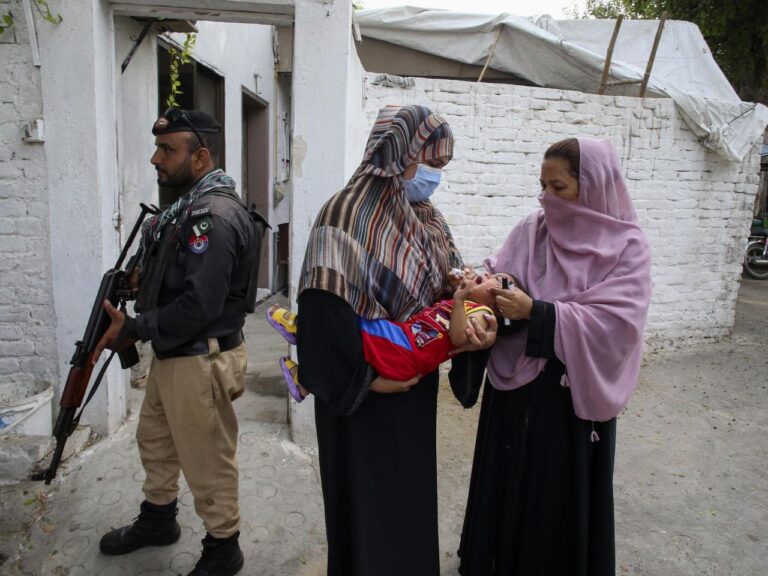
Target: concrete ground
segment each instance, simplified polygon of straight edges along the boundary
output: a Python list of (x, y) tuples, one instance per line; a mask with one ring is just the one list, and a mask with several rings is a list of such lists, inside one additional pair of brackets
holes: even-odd
[[(617, 574), (642, 576), (715, 575), (764, 576), (768, 567), (768, 283), (744, 278), (740, 293), (735, 331), (731, 342), (647, 357), (638, 390), (620, 419), (615, 482), (616, 508)], [(67, 461), (52, 486), (26, 482), (0, 488), (0, 574), (37, 576), (186, 574), (198, 556), (203, 529), (194, 513), (189, 491), (183, 483), (180, 501), (181, 541), (167, 548), (145, 549), (118, 559), (100, 555), (97, 544), (103, 532), (131, 521), (137, 512), (143, 475), (133, 437), (142, 390), (131, 390), (131, 415), (119, 432)], [(248, 320), (249, 365), (247, 394), (236, 403), (241, 427), (239, 451), (243, 521), (241, 541), (247, 562), (242, 574), (318, 576), (324, 574), (325, 548), (320, 482), (312, 458), (290, 441), (286, 415), (287, 400), (276, 361), (288, 348), (263, 320), (263, 307)], [(446, 384), (440, 391), (438, 423), (438, 465), (440, 502), (441, 574), (456, 574), (458, 543), (470, 470), (478, 409), (463, 410), (451, 397)]]

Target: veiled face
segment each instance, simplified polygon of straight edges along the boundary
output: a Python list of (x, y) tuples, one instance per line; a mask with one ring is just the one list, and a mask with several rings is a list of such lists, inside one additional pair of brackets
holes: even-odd
[[(406, 167), (402, 174), (403, 179), (408, 180), (412, 179), (416, 173), (420, 162), (415, 162)], [(423, 163), (430, 167), (437, 168), (441, 168), (445, 163), (440, 159), (434, 159)]]
[(543, 192), (547, 192), (555, 195), (565, 200), (575, 202), (579, 196), (579, 182), (577, 177), (572, 173), (570, 165), (564, 158), (550, 158), (543, 161), (541, 168), (541, 172), (540, 181)]

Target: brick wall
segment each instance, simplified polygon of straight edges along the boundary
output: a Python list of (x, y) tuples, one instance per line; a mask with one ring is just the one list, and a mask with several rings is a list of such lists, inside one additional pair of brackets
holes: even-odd
[(24, 125), (43, 117), (39, 69), (34, 67), (21, 2), (0, 3), (0, 14), (11, 8), (17, 23), (0, 38), (0, 279), (0, 376), (5, 382), (38, 379), (53, 381), (56, 376), (56, 354), (54, 316), (51, 285), (48, 225), (48, 200), (44, 145), (23, 142)]
[(579, 135), (609, 138), (618, 149), (625, 177), (641, 223), (651, 243), (653, 255), (653, 296), (646, 335), (649, 349), (667, 348), (721, 338), (731, 332), (740, 277), (742, 253), (758, 183), (759, 160), (756, 151), (742, 164), (730, 163), (705, 150), (684, 124), (671, 100), (601, 96), (558, 90), (446, 80), (418, 79), (410, 90), (373, 85), (374, 75), (367, 75), (365, 90), (368, 131), (379, 108), (387, 104), (425, 104), (447, 117), (456, 138), (454, 158), (446, 170), (444, 182), (432, 198), (447, 218), (466, 263), (478, 264), (501, 243), (512, 226), (538, 206), (540, 164), (544, 150), (554, 141)]

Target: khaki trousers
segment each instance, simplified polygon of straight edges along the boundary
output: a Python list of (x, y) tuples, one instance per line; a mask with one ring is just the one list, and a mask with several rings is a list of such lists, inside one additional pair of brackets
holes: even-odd
[(227, 352), (219, 352), (217, 339), (209, 339), (209, 354), (152, 360), (136, 435), (141, 459), (146, 475), (143, 489), (146, 500), (157, 505), (167, 504), (177, 499), (179, 471), (183, 472), (193, 496), (195, 509), (209, 534), (217, 538), (229, 537), (239, 530), (238, 483), (239, 479), (236, 455), (238, 425), (232, 402), (243, 393), (247, 361), (245, 343)]

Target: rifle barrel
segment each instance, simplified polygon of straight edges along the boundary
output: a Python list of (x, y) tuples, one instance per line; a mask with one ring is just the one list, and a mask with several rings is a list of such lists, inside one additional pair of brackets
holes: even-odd
[(141, 212), (129, 235), (121, 252), (117, 262), (114, 268), (119, 270), (122, 266), (122, 264), (126, 257), (128, 251), (140, 229), (144, 219), (147, 213), (154, 212), (154, 210), (143, 203), (140, 203)]
[(56, 446), (49, 466), (44, 470), (33, 474), (31, 480), (44, 480), (45, 484), (49, 485), (54, 478), (63, 455), (67, 439), (72, 434), (72, 424), (75, 414), (76, 409), (72, 408), (62, 407), (59, 412), (53, 433), (56, 440)]

